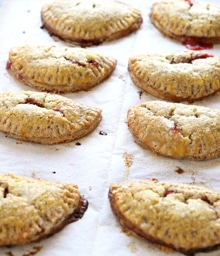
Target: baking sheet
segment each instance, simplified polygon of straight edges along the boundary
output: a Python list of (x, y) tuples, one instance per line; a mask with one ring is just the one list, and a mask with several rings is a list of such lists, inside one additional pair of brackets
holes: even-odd
[[(150, 151), (142, 148), (136, 144), (126, 125), (126, 117), (129, 106), (136, 105), (149, 100), (155, 100), (156, 98), (145, 93), (140, 94), (140, 89), (135, 86), (129, 76), (127, 69), (128, 57), (143, 53), (168, 53), (185, 49), (180, 43), (164, 37), (151, 24), (148, 16), (153, 0), (144, 1), (140, 0), (121, 1), (127, 3), (134, 7), (141, 9), (144, 21), (140, 30), (122, 39), (89, 48), (94, 51), (114, 57), (118, 60), (116, 69), (110, 78), (88, 92), (73, 93), (63, 95), (79, 102), (102, 108), (103, 120), (95, 131), (82, 139), (69, 143), (51, 146), (41, 145), (17, 141), (0, 133), (0, 172), (39, 178), (73, 183), (78, 185), (82, 193), (89, 200), (89, 207), (83, 218), (77, 222), (70, 224), (61, 231), (53, 236), (40, 242), (24, 246), (9, 247), (0, 249), (0, 255), (13, 256), (26, 256), (33, 255), (42, 256), (49, 255), (58, 256), (80, 255), (104, 256), (113, 255), (117, 256), (168, 255), (182, 255), (176, 252), (155, 246), (141, 239), (126, 234), (116, 220), (110, 208), (108, 198), (108, 190), (111, 183), (140, 180), (153, 177), (163, 181), (191, 183), (219, 190), (220, 174), (220, 157), (214, 160), (199, 162), (172, 159), (157, 155)], [(0, 40), (1, 44), (0, 51), (0, 91), (35, 90), (16, 81), (5, 69), (9, 48), (21, 44), (37, 44), (64, 45), (50, 36), (41, 28), (40, 9), (49, 0), (1, 0), (0, 5)], [(197, 102), (196, 104), (220, 109), (220, 94)], [(220, 46), (216, 46), (207, 52), (220, 56)], [(198, 253), (197, 256), (204, 255), (220, 256), (220, 250), (208, 253)], [(104, 131), (106, 135), (99, 133)], [(212, 3), (219, 3), (213, 0)]]

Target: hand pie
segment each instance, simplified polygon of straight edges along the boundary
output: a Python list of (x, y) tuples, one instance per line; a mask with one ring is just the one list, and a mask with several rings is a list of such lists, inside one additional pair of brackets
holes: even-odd
[(215, 4), (207, 3), (203, 3), (195, 0), (161, 0), (163, 1), (153, 3), (150, 13), (150, 18), (153, 24), (159, 31), (168, 36), (183, 42), (185, 42), (190, 39), (202, 43), (220, 43), (220, 32), (219, 28), (220, 12), (220, 6)]
[(69, 42), (73, 42), (83, 46), (88, 46), (101, 44), (105, 41), (111, 41), (125, 36), (139, 29), (143, 21), (142, 16), (140, 11), (123, 3), (110, 1), (94, 0), (57, 0), (43, 6), (41, 10), (41, 15), (44, 29), (45, 27), (50, 34), (54, 35), (63, 40)]
[(130, 76), (135, 84), (146, 92), (163, 99), (179, 102), (182, 101), (187, 101), (192, 102), (213, 94), (220, 90), (220, 81), (218, 78), (220, 75), (220, 57), (215, 57), (203, 51), (184, 50), (180, 52), (167, 55), (155, 54), (148, 54), (131, 57), (128, 63), (128, 68)]
[(80, 48), (74, 48), (58, 46), (42, 46), (36, 45), (34, 46), (28, 45), (21, 46), (12, 48), (9, 53), (9, 58), (6, 67), (21, 83), (28, 85), (41, 91), (44, 91), (58, 93), (64, 93), (82, 91), (86, 91), (99, 84), (109, 77), (115, 69), (117, 61), (113, 58), (98, 54), (88, 50)]
[(69, 142), (75, 139), (85, 136), (94, 130), (100, 122), (102, 117), (100, 109), (75, 102), (68, 98), (58, 95), (41, 92), (24, 91), (20, 92), (6, 92), (0, 94), (0, 130), (12, 137), (20, 140), (45, 144), (56, 144), (65, 142)]
[(1, 194), (0, 199), (0, 211), (1, 215), (0, 222), (0, 246), (19, 245), (35, 242), (54, 234), (59, 231), (68, 224), (81, 218), (86, 210), (89, 203), (81, 195), (78, 186), (61, 182), (57, 182), (21, 177), (8, 174), (0, 174), (0, 190)]
[(212, 109), (207, 107), (177, 103), (173, 103), (161, 101), (149, 101), (136, 106), (133, 106), (129, 108), (127, 117), (128, 127), (131, 132), (141, 145), (145, 146), (158, 153), (176, 159), (203, 160), (209, 160), (220, 156), (220, 111), (216, 109)]
[(111, 184), (109, 192), (109, 198), (112, 209), (122, 226), (149, 241), (166, 246), (181, 252), (187, 255), (194, 255), (194, 252), (201, 251), (205, 251), (213, 249), (220, 244), (220, 227), (219, 223), (220, 203), (220, 192), (213, 191), (208, 189), (193, 185), (163, 182), (159, 182), (155, 180), (149, 180), (133, 182), (129, 182), (120, 184)]

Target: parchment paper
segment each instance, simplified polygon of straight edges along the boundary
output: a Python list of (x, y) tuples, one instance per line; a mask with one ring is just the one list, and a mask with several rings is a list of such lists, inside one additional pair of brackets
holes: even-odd
[[(102, 109), (103, 119), (97, 129), (88, 136), (70, 143), (52, 146), (41, 145), (23, 142), (7, 137), (0, 132), (0, 172), (39, 178), (73, 183), (78, 185), (82, 193), (89, 202), (89, 207), (83, 218), (77, 222), (70, 224), (61, 231), (53, 236), (40, 242), (24, 246), (18, 246), (0, 249), (0, 255), (13, 256), (27, 256), (31, 255), (44, 256), (70, 256), (75, 255), (82, 256), (86, 255), (99, 256), (134, 256), (153, 255), (157, 256), (170, 255), (182, 255), (178, 253), (164, 249), (130, 235), (124, 232), (110, 209), (108, 198), (108, 190), (111, 183), (139, 180), (149, 178), (156, 178), (162, 181), (190, 183), (219, 190), (220, 178), (220, 158), (209, 161), (197, 162), (182, 160), (175, 160), (157, 155), (150, 150), (144, 149), (137, 144), (127, 127), (126, 120), (128, 107), (150, 100), (155, 100), (156, 98), (145, 93), (140, 94), (140, 89), (134, 85), (129, 76), (127, 69), (128, 57), (143, 53), (168, 53), (185, 49), (181, 43), (162, 36), (150, 22), (148, 16), (153, 0), (141, 1), (123, 0), (134, 7), (141, 9), (144, 21), (140, 30), (122, 39), (89, 48), (94, 51), (117, 58), (118, 62), (116, 69), (110, 78), (90, 91), (63, 95), (79, 102), (98, 107)], [(30, 87), (23, 85), (15, 80), (5, 69), (9, 49), (14, 46), (22, 44), (38, 44), (63, 45), (63, 42), (55, 41), (45, 30), (41, 29), (40, 11), (43, 4), (50, 1), (46, 0), (1, 0), (0, 8), (0, 91), (35, 90)], [(203, 100), (195, 103), (220, 109), (220, 94)], [(220, 56), (220, 46), (216, 46), (207, 52)], [(196, 255), (220, 255), (220, 250), (205, 254), (200, 252)], [(218, 4), (219, 0), (209, 1)], [(106, 136), (99, 133), (105, 132)]]

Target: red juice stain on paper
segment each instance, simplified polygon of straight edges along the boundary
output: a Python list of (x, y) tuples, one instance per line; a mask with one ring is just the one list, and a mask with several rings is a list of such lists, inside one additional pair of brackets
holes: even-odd
[(200, 50), (211, 49), (213, 48), (213, 44), (209, 43), (200, 42), (202, 41), (198, 38), (189, 37), (185, 37), (182, 43), (187, 49), (194, 50)]

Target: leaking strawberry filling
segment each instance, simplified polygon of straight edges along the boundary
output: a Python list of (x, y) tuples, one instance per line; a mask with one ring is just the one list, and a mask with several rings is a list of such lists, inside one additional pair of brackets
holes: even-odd
[(88, 60), (88, 63), (94, 65), (92, 66), (98, 67), (99, 65), (100, 64), (96, 61), (92, 59), (93, 60)]
[(58, 112), (62, 114), (63, 115), (64, 114), (62, 110), (58, 109), (52, 109), (56, 112)]
[(11, 68), (12, 63), (9, 59), (6, 64), (6, 70), (10, 70)]
[(194, 50), (198, 50), (211, 49), (213, 48), (213, 44), (209, 43), (206, 43), (202, 42), (202, 38), (186, 37), (184, 37), (184, 39), (182, 43), (187, 49)]
[[(83, 67), (86, 67), (86, 64), (80, 62), (80, 61), (68, 59), (69, 58), (64, 57), (65, 59), (73, 64), (76, 64)], [(91, 64), (96, 67), (99, 67), (99, 63), (95, 60), (93, 59), (91, 59), (86, 62), (90, 64)]]
[(175, 122), (173, 128), (171, 128), (172, 132), (175, 134), (179, 134), (179, 132), (177, 128), (177, 124), (176, 126)]
[(37, 102), (32, 98), (29, 97), (27, 98), (26, 99), (24, 103), (24, 104), (28, 104), (35, 105), (42, 108), (45, 107), (43, 105)]
[(163, 197), (165, 197), (169, 195), (170, 194), (176, 193), (177, 192), (171, 189), (167, 189), (167, 191), (166, 189), (163, 195)]
[(206, 202), (211, 205), (211, 203), (208, 197), (206, 196), (202, 196), (201, 199), (202, 200)]
[(192, 0), (185, 0), (185, 2), (189, 3), (189, 4), (191, 8), (194, 4), (194, 1)]

